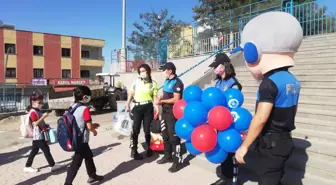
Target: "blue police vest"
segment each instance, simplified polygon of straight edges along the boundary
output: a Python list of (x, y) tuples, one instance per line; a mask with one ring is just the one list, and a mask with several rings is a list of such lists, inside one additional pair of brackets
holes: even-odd
[(169, 93), (173, 93), (174, 91), (174, 87), (177, 82), (177, 80), (175, 79), (167, 80), (169, 79), (165, 80), (163, 87), (163, 91)]
[(233, 78), (229, 78), (231, 79), (225, 80), (218, 79), (216, 82), (216, 83), (215, 87), (221, 89), (219, 90), (225, 91), (233, 86), (236, 82), (237, 81)]
[[(263, 129), (262, 134), (268, 133), (289, 132), (295, 129), (295, 117), (299, 98), (301, 86), (299, 82), (294, 75), (287, 71), (278, 71), (268, 76), (269, 80), (273, 81), (277, 89), (277, 93), (271, 114), (268, 119)], [(257, 98), (257, 102), (259, 102), (260, 96), (258, 90)]]

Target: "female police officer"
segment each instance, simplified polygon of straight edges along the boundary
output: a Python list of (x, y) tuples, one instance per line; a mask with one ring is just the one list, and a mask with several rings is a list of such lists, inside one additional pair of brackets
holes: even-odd
[[(175, 129), (175, 124), (177, 120), (174, 116), (172, 109), (175, 102), (182, 98), (182, 93), (184, 89), (184, 86), (182, 82), (176, 75), (176, 68), (174, 64), (168, 61), (161, 69), (164, 71), (164, 75), (166, 79), (163, 86), (163, 97), (157, 103), (162, 105), (162, 117), (164, 121), (165, 125), (162, 130), (162, 134), (164, 141), (164, 150), (165, 152), (163, 158), (157, 161), (158, 164), (164, 164), (173, 161), (173, 164), (171, 168), (169, 168), (169, 172), (173, 173), (179, 171), (182, 167), (182, 161), (181, 146), (180, 137), (176, 136)], [(175, 156), (171, 156), (174, 151)]]
[[(215, 87), (221, 89), (219, 90), (225, 91), (230, 88), (235, 88), (241, 90), (242, 88), (241, 84), (238, 81), (235, 77), (236, 76), (234, 68), (229, 57), (224, 53), (220, 53), (215, 56), (214, 62), (208, 66), (213, 68), (216, 75), (216, 83)], [(233, 177), (237, 175), (233, 173), (235, 172), (237, 173), (237, 169), (235, 170), (233, 169), (238, 167), (236, 161), (234, 157), (234, 153), (229, 153), (227, 159), (223, 162), (220, 164), (221, 172), (220, 177), (222, 178), (210, 185), (231, 185), (233, 181)]]
[[(131, 136), (131, 157), (136, 160), (140, 160), (144, 158), (137, 152), (138, 138), (141, 128), (141, 124), (143, 121), (143, 127), (145, 135), (146, 144), (149, 146), (146, 152), (146, 156), (148, 157), (152, 156), (153, 152), (150, 148), (150, 142), (151, 138), (150, 133), (150, 124), (153, 119), (154, 114), (153, 101), (156, 97), (158, 90), (157, 83), (152, 79), (151, 74), (151, 69), (148, 64), (143, 64), (138, 67), (138, 71), (139, 77), (135, 79), (131, 87), (126, 106), (126, 111), (128, 112), (130, 108), (130, 104), (132, 99), (133, 99), (134, 106), (132, 110), (133, 118), (133, 130)], [(156, 113), (158, 113), (158, 109), (155, 105)]]

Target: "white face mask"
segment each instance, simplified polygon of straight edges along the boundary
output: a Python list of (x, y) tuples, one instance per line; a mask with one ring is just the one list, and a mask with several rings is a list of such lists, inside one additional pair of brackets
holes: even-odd
[(148, 78), (147, 77), (147, 73), (146, 72), (142, 72), (139, 74), (142, 79)]
[(91, 96), (85, 96), (83, 99), (83, 103), (87, 104), (88, 103), (91, 101)]
[(163, 73), (164, 78), (168, 79), (170, 76), (169, 74), (168, 76), (165, 70)]
[(38, 107), (38, 109), (42, 109), (43, 105), (44, 104), (39, 104)]

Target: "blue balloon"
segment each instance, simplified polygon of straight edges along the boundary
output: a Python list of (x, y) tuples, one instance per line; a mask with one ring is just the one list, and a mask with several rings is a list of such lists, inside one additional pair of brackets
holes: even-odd
[(239, 107), (239, 108), (232, 109), (231, 112), (234, 121), (232, 125), (233, 127), (234, 128), (239, 131), (246, 131), (249, 127), (252, 119), (252, 115), (247, 109)]
[(244, 101), (244, 97), (241, 91), (240, 91), (237, 89), (231, 88), (225, 91), (226, 102), (226, 106), (231, 109), (235, 108), (240, 107), (243, 105)]
[(196, 149), (195, 148), (192, 144), (191, 141), (186, 141), (185, 146), (186, 144), (186, 148), (189, 153), (193, 155), (199, 155), (203, 152), (201, 152)]
[(190, 85), (192, 86), (188, 86), (184, 91), (183, 94), (183, 98), (186, 102), (195, 101), (201, 101), (202, 91), (203, 90), (199, 87), (195, 85)]
[(205, 107), (209, 110), (216, 106), (224, 106), (226, 105), (225, 96), (223, 92), (219, 89), (214, 87), (210, 87), (205, 90), (204, 91), (202, 95), (202, 102)]
[(207, 118), (208, 112), (201, 102), (193, 101), (187, 104), (184, 110), (184, 118), (186, 118), (193, 127), (196, 127), (203, 124), (207, 122)]
[(183, 118), (182, 118), (178, 120), (175, 125), (175, 131), (177, 136), (181, 138), (186, 140), (190, 140), (191, 138), (192, 131), (194, 130), (194, 127), (189, 123), (187, 119)]
[(240, 134), (237, 130), (229, 128), (228, 130), (222, 131), (218, 133), (218, 143), (222, 150), (226, 151), (227, 152), (234, 152), (240, 147), (242, 143), (242, 139)]
[(220, 145), (217, 145), (212, 151), (205, 153), (205, 155), (208, 161), (212, 163), (217, 164), (221, 163), (225, 161), (228, 155), (228, 153), (223, 150), (218, 146)]

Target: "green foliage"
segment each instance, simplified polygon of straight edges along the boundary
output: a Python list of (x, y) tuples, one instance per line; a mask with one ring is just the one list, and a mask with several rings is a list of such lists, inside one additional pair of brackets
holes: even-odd
[(173, 15), (169, 15), (167, 8), (158, 12), (153, 12), (155, 11), (140, 14), (140, 23), (136, 22), (132, 25), (136, 28), (131, 34), (130, 38), (127, 40), (132, 44), (128, 48), (134, 55), (134, 60), (146, 60), (153, 59), (157, 57), (157, 45), (158, 39), (166, 36), (174, 27), (174, 31), (171, 37), (176, 38), (179, 34), (179, 29), (181, 32), (181, 26), (187, 25), (181, 21), (175, 20)]

